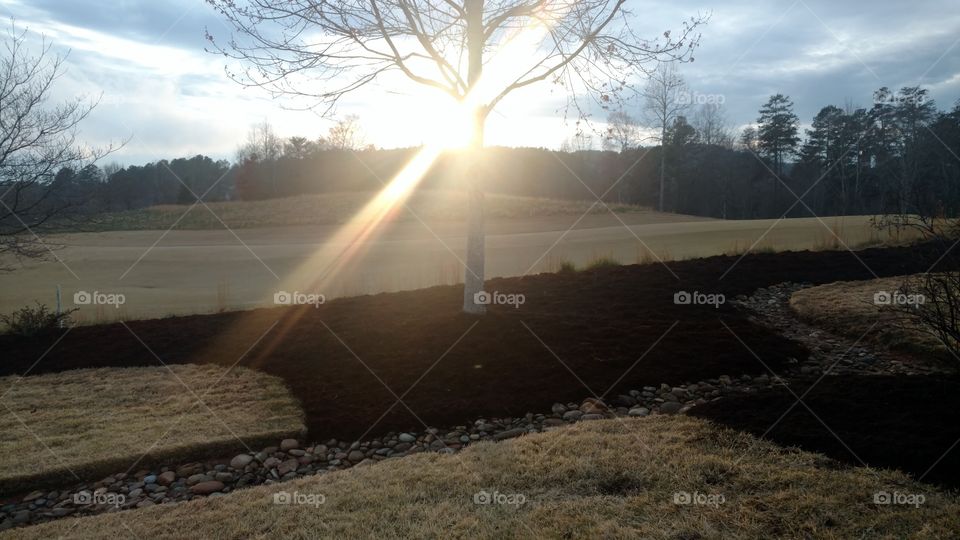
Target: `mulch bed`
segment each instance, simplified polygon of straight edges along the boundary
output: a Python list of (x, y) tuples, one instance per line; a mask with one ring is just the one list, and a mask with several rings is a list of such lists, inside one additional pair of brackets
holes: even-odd
[[(160, 365), (154, 353), (166, 363), (210, 362), (251, 367), (282, 377), (302, 402), (312, 439), (351, 438), (405, 429), (456, 425), (481, 416), (514, 416), (548, 409), (553, 402), (577, 401), (593, 393), (601, 394), (665, 382), (675, 384), (719, 376), (764, 373), (766, 369), (723, 324), (727, 325), (774, 371), (791, 357), (806, 357), (803, 348), (754, 324), (728, 304), (719, 307), (674, 305), (673, 294), (680, 290), (723, 293), (730, 297), (783, 281), (827, 282), (874, 277), (854, 256), (846, 252), (751, 254), (720, 281), (737, 257), (717, 257), (669, 264), (679, 281), (659, 264), (610, 268), (570, 274), (550, 274), (488, 281), (487, 291), (524, 293), (526, 301), (521, 307), (494, 306), (486, 317), (476, 318), (460, 314), (462, 287), (444, 286), (415, 291), (334, 300), (318, 308), (296, 307), (141, 321), (119, 324), (75, 328), (43, 356), (56, 337), (34, 340), (0, 337), (0, 374), (21, 374), (42, 357), (32, 374), (86, 367)], [(894, 275), (923, 270), (905, 249), (877, 249), (858, 252), (859, 257), (878, 275)]]
[[(823, 378), (802, 400), (810, 409), (799, 403), (764, 437), (781, 445), (798, 447), (822, 453), (848, 464), (901, 469), (922, 480), (960, 489), (960, 445), (954, 446), (960, 438), (960, 378), (943, 376), (839, 376)], [(689, 414), (762, 436), (797, 400), (784, 388), (755, 394), (737, 396), (695, 407)], [(812, 381), (802, 384), (795, 384), (793, 390), (799, 398)]]

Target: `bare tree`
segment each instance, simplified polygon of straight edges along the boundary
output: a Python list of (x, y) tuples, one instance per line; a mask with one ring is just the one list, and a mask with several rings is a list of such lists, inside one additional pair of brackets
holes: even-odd
[(265, 120), (257, 124), (252, 125), (248, 132), (246, 141), (237, 149), (237, 161), (242, 162), (248, 160), (264, 162), (278, 159), (282, 155), (283, 147), (283, 141), (275, 132), (272, 126), (268, 121)]
[(697, 130), (699, 142), (710, 145), (716, 145), (731, 148), (733, 145), (733, 135), (726, 118), (722, 105), (718, 103), (706, 103), (699, 106), (693, 115), (692, 122), (693, 127)]
[(263, 165), (262, 172), (266, 174), (271, 196), (277, 196), (278, 192), (277, 181), (277, 160), (283, 155), (284, 141), (274, 131), (272, 125), (265, 120), (251, 126), (248, 132), (246, 141), (237, 150), (237, 162), (241, 165), (249, 165), (253, 163), (259, 163)]
[(334, 149), (345, 150), (356, 150), (361, 148), (364, 144), (364, 136), (360, 124), (359, 116), (351, 114), (339, 120), (331, 127), (325, 140), (327, 146)]
[(592, 150), (594, 146), (593, 136), (589, 133), (579, 129), (571, 136), (566, 138), (561, 145), (560, 149), (562, 152), (573, 153)]
[(638, 122), (623, 110), (618, 110), (611, 113), (608, 117), (607, 125), (608, 124), (606, 136), (604, 137), (603, 144), (603, 149), (616, 151), (621, 153), (639, 146), (641, 138)]
[[(654, 39), (642, 39), (632, 30), (625, 0), (592, 0), (551, 2), (544, 0), (359, 0), (332, 2), (319, 0), (208, 0), (240, 34), (221, 47), (208, 35), (216, 51), (247, 65), (241, 73), (227, 72), (241, 84), (265, 88), (273, 94), (310, 98), (323, 115), (331, 112), (342, 97), (389, 72), (400, 72), (412, 81), (441, 92), (471, 109), (472, 124), (469, 162), (465, 168), (469, 195), (466, 269), (463, 308), (467, 313), (482, 314), (486, 308), (476, 301), (484, 283), (484, 216), (479, 161), (487, 116), (510, 92), (546, 81), (565, 86), (568, 97), (584, 90), (603, 107), (627, 89), (650, 61), (689, 60), (700, 38), (695, 29), (705, 21), (702, 17), (690, 18), (675, 38), (669, 31)], [(527, 30), (540, 37), (530, 46), (528, 66), (502, 81), (484, 79), (484, 69), (499, 47)]]
[(87, 193), (72, 181), (73, 173), (58, 175), (61, 171), (80, 171), (115, 148), (91, 149), (78, 144), (76, 140), (79, 124), (97, 104), (81, 97), (52, 106), (48, 104), (56, 81), (63, 73), (64, 57), (52, 53), (50, 44), (44, 39), (36, 56), (26, 50), (26, 31), (18, 31), (12, 23), (9, 32), (4, 39), (0, 59), (0, 253), (29, 258), (41, 257), (49, 251), (41, 238), (45, 233), (69, 221), (79, 220), (86, 209)]
[(665, 176), (667, 132), (678, 117), (682, 115), (689, 107), (690, 93), (683, 79), (678, 73), (674, 63), (661, 63), (651, 75), (642, 93), (644, 103), (643, 107), (648, 123), (660, 130), (661, 157), (660, 170), (658, 206), (658, 211), (664, 211)]

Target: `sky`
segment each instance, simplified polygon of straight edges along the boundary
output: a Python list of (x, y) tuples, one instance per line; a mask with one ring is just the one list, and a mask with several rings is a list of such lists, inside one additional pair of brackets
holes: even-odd
[[(261, 89), (244, 88), (224, 75), (225, 58), (205, 51), (205, 31), (224, 41), (231, 34), (223, 19), (204, 0), (0, 0), (0, 17), (14, 20), (17, 30), (28, 30), (28, 42), (36, 49), (44, 38), (57, 54), (66, 54), (65, 72), (53, 91), (53, 101), (84, 95), (101, 102), (81, 126), (81, 139), (96, 147), (123, 140), (128, 142), (109, 159), (124, 165), (199, 154), (230, 160), (252, 124), (268, 120), (280, 136), (321, 137), (329, 128), (332, 120), (294, 109), (304, 103), (273, 99)], [(815, 0), (725, 1), (682, 0), (662, 1), (627, 0), (640, 35), (653, 37), (669, 29), (678, 30), (682, 21), (694, 15), (710, 15), (693, 62), (679, 66), (695, 100), (722, 102), (731, 125), (739, 128), (755, 121), (759, 107), (774, 93), (789, 94), (804, 125), (826, 104), (870, 106), (873, 91), (880, 87), (924, 86), (941, 109), (951, 108), (960, 98), (960, 11), (955, 0), (890, 0), (858, 1)], [(394, 78), (367, 87), (339, 104), (337, 115), (359, 115), (367, 143), (386, 148), (421, 144), (433, 128), (422, 112), (431, 110), (434, 121), (443, 121), (445, 98)], [(559, 147), (575, 130), (572, 118), (564, 118), (564, 96), (546, 86), (533, 86), (502, 101), (488, 121), (486, 137), (489, 145)], [(627, 103), (627, 112), (640, 117), (639, 102)], [(597, 114), (595, 128), (602, 129), (603, 114)]]

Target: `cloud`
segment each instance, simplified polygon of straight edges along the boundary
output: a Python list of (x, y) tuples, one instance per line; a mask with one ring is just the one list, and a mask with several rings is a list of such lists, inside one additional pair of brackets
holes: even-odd
[[(807, 122), (826, 104), (842, 105), (848, 100), (866, 106), (875, 88), (923, 84), (944, 109), (960, 98), (960, 15), (953, 0), (846, 2), (831, 0), (789, 0), (774, 2), (731, 0), (720, 5), (702, 0), (630, 0), (627, 5), (637, 16), (639, 35), (653, 37), (668, 29), (678, 30), (682, 20), (699, 13), (712, 14), (693, 62), (680, 68), (694, 93), (723, 96), (729, 120), (737, 126), (754, 122), (759, 108), (772, 93), (783, 92), (793, 97), (800, 120)], [(34, 44), (43, 32), (61, 54), (70, 49), (66, 74), (59, 82), (55, 97), (65, 99), (78, 94), (103, 97), (101, 105), (83, 126), (83, 136), (95, 144), (135, 137), (116, 157), (127, 164), (197, 153), (229, 158), (251, 124), (269, 118), (280, 134), (318, 137), (331, 123), (312, 114), (287, 109), (305, 103), (275, 100), (259, 89), (244, 89), (224, 75), (225, 58), (205, 52), (204, 27), (219, 37), (228, 35), (221, 18), (201, 0), (169, 0), (161, 2), (105, 2), (97, 0), (0, 0), (0, 13), (13, 15), (20, 26), (29, 26)], [(372, 143), (384, 146), (404, 146), (423, 141), (430, 126), (422, 111), (435, 112), (444, 97), (426, 92), (396, 73), (344, 99), (339, 112), (359, 114)], [(526, 89), (500, 103), (487, 130), (489, 144), (557, 147), (572, 130), (562, 119), (565, 99), (546, 83)], [(601, 125), (606, 113), (593, 106), (593, 115)], [(629, 111), (639, 117), (639, 103), (632, 103)]]

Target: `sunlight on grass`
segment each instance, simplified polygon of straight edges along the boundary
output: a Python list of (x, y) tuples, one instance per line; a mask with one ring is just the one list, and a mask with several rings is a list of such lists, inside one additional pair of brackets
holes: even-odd
[[(233, 229), (284, 226), (315, 225), (340, 225), (346, 223), (364, 207), (376, 194), (369, 192), (338, 192), (253, 201), (212, 202), (207, 204), (216, 216), (201, 206), (187, 212), (189, 205), (162, 205), (131, 211), (106, 214), (99, 217), (93, 229), (98, 231), (119, 230), (165, 230), (182, 216), (175, 230), (222, 230), (225, 223)], [(529, 218), (566, 215), (578, 216), (588, 212), (593, 215), (606, 214), (607, 210), (601, 205), (591, 205), (591, 201), (581, 201), (493, 194), (485, 194), (485, 215), (491, 219)], [(419, 190), (410, 197), (404, 208), (393, 217), (394, 221), (416, 222), (417, 217), (429, 222), (461, 222), (465, 220), (466, 195), (463, 191)], [(611, 209), (618, 213), (649, 212), (650, 208), (625, 204), (610, 204)]]
[[(10, 376), (0, 378), (0, 401), (11, 413), (0, 416), (0, 486), (0, 493), (36, 488), (38, 484), (77, 481), (70, 470), (87, 480), (133, 467), (144, 454), (150, 454), (140, 467), (152, 459), (176, 459), (240, 446), (235, 434), (252, 444), (298, 435), (304, 428), (302, 411), (280, 378), (237, 366), (228, 372), (225, 367), (209, 365), (173, 365), (169, 367), (113, 368), (85, 369), (25, 377)], [(210, 406), (198, 405), (197, 396)]]

